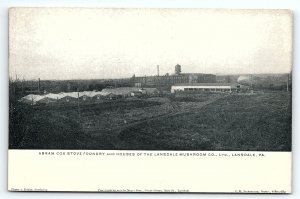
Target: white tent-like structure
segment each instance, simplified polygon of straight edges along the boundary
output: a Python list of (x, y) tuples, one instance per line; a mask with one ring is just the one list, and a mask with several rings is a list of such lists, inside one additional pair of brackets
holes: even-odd
[[(54, 93), (50, 93), (42, 95), (38, 95), (30, 94), (21, 98), (20, 101), (25, 103), (35, 105), (33, 104), (40, 103), (47, 103), (60, 101), (64, 102), (75, 101), (75, 99), (81, 99), (85, 100), (89, 98), (92, 99), (101, 99), (102, 97), (106, 97), (111, 95), (115, 96), (130, 97), (132, 92), (141, 92), (141, 88), (129, 87), (122, 87), (118, 88), (108, 88), (104, 89), (101, 91), (94, 91), (72, 92), (63, 92), (55, 94)], [(144, 91), (146, 95), (152, 93), (158, 89), (154, 88), (144, 88), (142, 91)]]
[(21, 98), (20, 101), (21, 102), (34, 105), (35, 104), (39, 101), (45, 98), (45, 96), (36, 95), (32, 94), (30, 94), (26, 96)]

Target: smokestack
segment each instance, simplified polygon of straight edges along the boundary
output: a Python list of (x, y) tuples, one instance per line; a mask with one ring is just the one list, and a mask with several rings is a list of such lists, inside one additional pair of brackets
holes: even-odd
[(159, 77), (159, 65), (157, 65), (157, 71)]
[(38, 93), (40, 93), (40, 78), (38, 78)]

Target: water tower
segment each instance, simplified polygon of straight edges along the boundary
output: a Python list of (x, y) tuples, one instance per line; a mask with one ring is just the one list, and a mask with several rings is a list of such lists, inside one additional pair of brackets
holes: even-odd
[(178, 63), (175, 67), (175, 75), (180, 75), (181, 71), (181, 67)]

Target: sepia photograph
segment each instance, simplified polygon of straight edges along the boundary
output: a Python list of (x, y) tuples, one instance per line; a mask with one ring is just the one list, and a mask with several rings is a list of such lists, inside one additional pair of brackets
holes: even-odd
[(224, 9), (138, 9), (32, 8), (10, 8), (9, 13), (9, 149), (128, 150), (193, 151), (277, 151), (290, 152), (292, 140), (292, 48), (293, 16), (291, 10), (246, 10)]

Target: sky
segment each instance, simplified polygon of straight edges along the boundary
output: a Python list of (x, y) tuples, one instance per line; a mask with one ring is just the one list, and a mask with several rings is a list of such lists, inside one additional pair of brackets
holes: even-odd
[(287, 10), (239, 10), (205, 9), (107, 9), (53, 8), (12, 8), (9, 12), (9, 76), (28, 80), (40, 78), (44, 80), (85, 79), (126, 78), (133, 76), (144, 76), (157, 75), (157, 65), (159, 65), (160, 75), (173, 74), (175, 65), (180, 64), (184, 73), (237, 74), (282, 73), (290, 72), (292, 65), (292, 13)]

